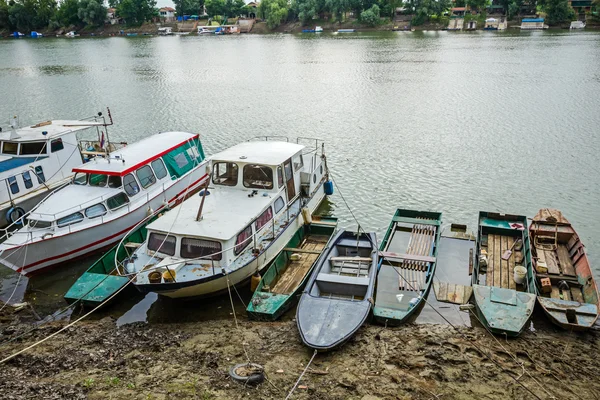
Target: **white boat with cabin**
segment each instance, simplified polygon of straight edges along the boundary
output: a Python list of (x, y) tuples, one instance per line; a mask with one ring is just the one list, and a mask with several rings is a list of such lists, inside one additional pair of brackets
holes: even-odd
[(147, 238), (118, 269), (122, 275), (130, 276), (140, 292), (153, 292), (173, 298), (214, 295), (227, 290), (229, 286), (244, 283), (253, 275), (267, 266), (283, 249), (295, 233), (313, 213), (325, 197), (327, 191), (332, 193), (332, 185), (329, 181), (323, 145), (316, 141), (315, 148), (310, 149), (297, 143), (265, 141), (250, 141), (230, 148), (211, 157), (212, 173), (212, 185), (198, 196), (194, 196), (146, 226)]
[(172, 29), (172, 27), (162, 27), (158, 28), (158, 35), (164, 36), (171, 35), (173, 34)]
[(17, 116), (13, 118), (9, 127), (0, 128), (0, 229), (12, 225), (16, 227), (22, 225), (22, 218), (45, 197), (52, 191), (70, 182), (73, 175), (72, 169), (89, 157), (100, 153), (96, 150), (102, 150), (99, 142), (104, 140), (104, 147), (117, 147), (109, 144), (107, 127), (113, 123), (107, 124), (101, 113), (97, 116), (82, 120), (54, 120), (42, 122), (31, 126), (19, 127)]
[(76, 174), (69, 185), (53, 192), (30, 212), (26, 226), (16, 231), (5, 234), (4, 243), (0, 244), (0, 262), (17, 272), (28, 275), (46, 268), (115, 244), (134, 226), (156, 210), (174, 206), (200, 188), (208, 178), (205, 156), (198, 135), (184, 132), (167, 132), (153, 135), (104, 157), (98, 157), (73, 169)]

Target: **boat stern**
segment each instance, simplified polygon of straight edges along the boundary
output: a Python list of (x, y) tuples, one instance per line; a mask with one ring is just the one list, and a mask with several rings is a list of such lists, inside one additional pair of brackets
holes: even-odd
[(599, 311), (597, 304), (582, 303), (575, 301), (571, 301), (560, 299), (540, 297), (537, 299), (552, 321), (554, 323), (566, 329), (576, 331), (585, 330), (591, 328), (597, 320)]
[(536, 295), (525, 292), (519, 292), (515, 290), (489, 286), (473, 285), (473, 292), (477, 309), (482, 322), (492, 333), (514, 337), (518, 336), (524, 329), (532, 314), (535, 305)]
[(249, 303), (247, 309), (248, 316), (253, 319), (274, 321), (285, 312), (289, 307), (285, 304), (289, 301), (290, 296), (281, 294), (262, 292), (255, 294)]

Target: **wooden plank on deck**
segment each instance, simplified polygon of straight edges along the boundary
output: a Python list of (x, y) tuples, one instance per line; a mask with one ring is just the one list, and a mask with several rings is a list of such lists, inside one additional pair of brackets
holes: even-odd
[(492, 236), (493, 235), (488, 235), (487, 240), (487, 252), (488, 264), (486, 276), (486, 285), (489, 286), (493, 286), (494, 263), (493, 260), (493, 242), (490, 236)]
[(556, 252), (557, 252), (558, 258), (563, 275), (576, 276), (575, 270), (572, 263), (567, 247), (564, 245), (559, 245)]
[(574, 301), (577, 301), (581, 303), (585, 303), (581, 289), (578, 287), (571, 287), (570, 290), (571, 292), (571, 296)]
[[(502, 266), (501, 273), (501, 288), (509, 288), (509, 279), (510, 275), (509, 266), (509, 260), (502, 259), (501, 262)], [(506, 236), (501, 236), (501, 254), (505, 251), (510, 249), (508, 242), (509, 238)]]
[(552, 290), (550, 296), (555, 299), (560, 299), (560, 291), (556, 286), (552, 286)]
[(548, 268), (548, 272), (552, 274), (560, 274), (560, 268), (559, 270), (557, 259), (554, 251), (546, 250), (537, 250), (542, 253), (543, 253), (546, 264)]
[(502, 269), (501, 258), (501, 235), (494, 235), (494, 264), (495, 268), (494, 273), (494, 282), (493, 286), (497, 287), (501, 287), (501, 273)]
[[(514, 256), (509, 258), (508, 262), (508, 266), (509, 274), (508, 279), (509, 289), (517, 290), (516, 289), (516, 283), (514, 279), (515, 257), (514, 259)], [(511, 237), (509, 237), (507, 245), (511, 248), (515, 242), (515, 238)]]

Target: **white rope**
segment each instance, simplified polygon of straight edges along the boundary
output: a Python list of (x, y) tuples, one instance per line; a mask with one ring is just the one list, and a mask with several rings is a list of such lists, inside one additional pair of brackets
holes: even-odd
[(290, 391), (286, 397), (285, 400), (288, 400), (291, 396), (296, 388), (300, 382), (302, 378), (307, 371), (312, 362), (315, 357), (317, 353), (317, 350), (314, 350), (314, 352), (310, 360), (301, 374), (291, 390)]
[[(10, 296), (3, 305), (0, 309), (0, 312), (9, 304), (13, 297), (16, 292), (16, 291), (19, 286), (20, 281), (23, 275), (24, 274), (18, 273), (19, 277)], [(24, 267), (26, 261), (28, 246), (26, 245), (24, 246), (25, 250), (25, 253), (23, 261), (23, 266), (21, 267)], [(24, 247), (20, 247), (17, 251), (23, 248)], [(15, 252), (12, 253), (16, 253), (16, 250)]]

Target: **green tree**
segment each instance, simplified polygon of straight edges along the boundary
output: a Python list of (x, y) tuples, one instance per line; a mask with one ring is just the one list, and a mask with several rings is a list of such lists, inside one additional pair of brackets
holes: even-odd
[(360, 15), (361, 21), (367, 24), (367, 25), (374, 26), (378, 25), (380, 22), (380, 11), (379, 7), (375, 4), (367, 10), (363, 11)]
[(438, 16), (442, 15), (444, 11), (448, 10), (450, 8), (451, 4), (450, 0), (412, 0), (409, 7), (414, 12), (415, 16), (412, 21), (413, 25), (420, 25), (426, 22), (429, 18), (429, 17), (434, 15)]
[(575, 19), (575, 14), (574, 10), (570, 7), (567, 0), (546, 0), (543, 8), (547, 15), (547, 22), (551, 25), (557, 24), (563, 22), (570, 21)]
[(103, 25), (107, 15), (107, 11), (103, 4), (103, 0), (80, 0), (79, 4), (78, 15), (79, 19), (88, 25), (93, 26), (99, 26)]
[(286, 19), (288, 15), (289, 8), (287, 0), (263, 0), (260, 4), (259, 9), (260, 13), (266, 19), (267, 25), (270, 29), (273, 29), (280, 25), (282, 21)]
[(11, 29), (12, 27), (10, 23), (9, 16), (9, 7), (8, 3), (4, 0), (0, 0), (0, 29)]
[(78, 17), (79, 4), (79, 0), (63, 0), (60, 5), (58, 9), (56, 17), (60, 25), (65, 27), (75, 25), (82, 25), (82, 20)]
[(16, 2), (9, 6), (9, 17), (10, 25), (14, 28), (20, 31), (27, 32), (35, 29), (33, 20), (35, 13), (31, 3), (25, 4), (18, 2)]
[(205, 4), (204, 0), (172, 0), (175, 6), (176, 12), (178, 16), (189, 15), (200, 15), (202, 10), (202, 6)]
[(227, 17), (235, 17), (240, 15), (245, 7), (245, 3), (244, 0), (225, 0), (223, 10), (223, 15)]
[(51, 22), (56, 21), (55, 17), (57, 10), (57, 5), (56, 0), (38, 0), (34, 2), (33, 8), (35, 9), (35, 15), (33, 19), (33, 24), (36, 29), (41, 29), (46, 28), (50, 26)]
[(116, 7), (117, 14), (124, 19), (128, 25), (138, 26), (151, 19), (155, 14), (156, 0), (121, 0)]
[(482, 11), (483, 10), (490, 4), (491, 4), (491, 0), (466, 0), (466, 5), (470, 6), (472, 10)]
[(215, 16), (219, 15), (223, 15), (225, 11), (225, 0), (206, 0), (205, 2), (205, 6), (207, 14), (212, 17)]

